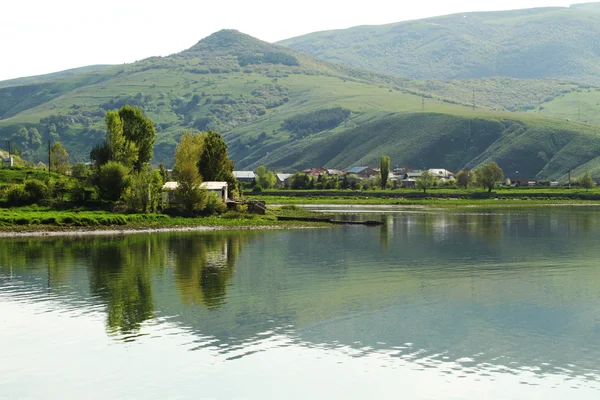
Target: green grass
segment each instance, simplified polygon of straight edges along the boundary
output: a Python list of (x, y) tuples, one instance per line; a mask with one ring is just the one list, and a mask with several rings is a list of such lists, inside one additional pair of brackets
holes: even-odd
[[(217, 216), (202, 217), (196, 218), (174, 217), (163, 214), (122, 214), (105, 211), (77, 210), (60, 211), (50, 207), (33, 206), (5, 209), (0, 209), (0, 231), (18, 232), (23, 231), (58, 231), (87, 230), (126, 230), (199, 227), (232, 228), (288, 227), (309, 226), (320, 226), (320, 224), (284, 221), (278, 221), (273, 214), (264, 215), (243, 214), (232, 212)], [(286, 215), (313, 215), (303, 210), (292, 211), (288, 210)]]

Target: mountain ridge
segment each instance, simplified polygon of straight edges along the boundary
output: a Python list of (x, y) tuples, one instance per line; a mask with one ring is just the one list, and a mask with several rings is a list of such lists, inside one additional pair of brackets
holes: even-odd
[[(394, 156), (394, 162), (433, 167), (432, 162), (447, 163), (435, 166), (456, 169), (494, 159), (507, 168), (515, 168), (515, 154), (527, 155), (518, 170), (533, 176), (542, 173), (557, 177), (572, 166), (593, 162), (589, 152), (600, 149), (599, 135), (593, 126), (521, 113), (499, 112), (443, 97), (425, 96), (418, 89), (420, 83), (334, 64), (302, 53), (264, 42), (234, 30), (224, 30), (207, 37), (188, 49), (167, 57), (154, 57), (85, 74), (65, 77), (43, 83), (0, 88), (0, 139), (10, 139), (34, 160), (45, 160), (44, 148), (35, 137), (61, 141), (73, 156), (73, 161), (86, 161), (92, 146), (102, 140), (104, 133), (104, 114), (127, 103), (139, 107), (154, 121), (157, 132), (154, 161), (171, 165), (174, 148), (183, 130), (215, 130), (223, 134), (238, 168), (253, 168), (263, 163), (278, 170), (294, 170), (317, 166), (335, 166), (348, 167), (355, 163), (375, 163), (384, 152)], [(561, 84), (549, 92), (549, 96), (563, 91), (584, 90), (578, 86), (565, 86)], [(489, 133), (475, 126), (487, 127), (496, 134), (488, 141), (479, 141)], [(560, 141), (556, 126), (560, 127), (565, 142)], [(561, 144), (546, 149), (548, 141)], [(590, 88), (589, 96), (595, 97), (596, 88)], [(589, 165), (600, 172), (600, 163)], [(440, 153), (451, 148), (446, 157)], [(521, 81), (509, 83), (517, 87)], [(494, 82), (500, 88), (504, 82)]]
[(331, 61), (376, 72), (416, 79), (469, 79), (498, 76), (533, 79), (553, 78), (600, 84), (600, 3), (591, 3), (567, 7), (557, 7), (488, 12), (458, 13), (449, 15), (382, 25), (360, 26), (341, 30), (317, 32), (276, 42), (287, 47)]

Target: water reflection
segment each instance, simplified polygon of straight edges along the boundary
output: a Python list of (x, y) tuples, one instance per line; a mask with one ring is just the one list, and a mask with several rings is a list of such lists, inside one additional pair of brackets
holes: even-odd
[(600, 233), (600, 209), (562, 208), (527, 210), (485, 210), (423, 213), (415, 211), (383, 217), (387, 225), (379, 227), (350, 226), (285, 231), (201, 234), (138, 235), (115, 238), (18, 239), (0, 240), (0, 302), (18, 299), (26, 303), (63, 302), (53, 308), (86, 310), (100, 304), (111, 338), (143, 333), (169, 341), (185, 336), (185, 349), (207, 352), (232, 363), (257, 357), (258, 353), (285, 354), (282, 349), (294, 349), (295, 353), (333, 355), (343, 363), (361, 362), (375, 370), (386, 367), (433, 371), (448, 378), (513, 375), (542, 386), (549, 376), (579, 381), (578, 385), (598, 380), (600, 368), (600, 320), (596, 317), (600, 301), (597, 237)]
[[(242, 248), (244, 240), (248, 235), (229, 234), (195, 235), (128, 235), (113, 237), (70, 237), (54, 239), (45, 238), (0, 240), (0, 280), (11, 279), (16, 274), (29, 283), (56, 294), (66, 291), (64, 300), (77, 302), (73, 296), (82, 295), (88, 303), (100, 302), (106, 306), (106, 324), (110, 333), (129, 334), (139, 330), (143, 322), (153, 318), (156, 308), (153, 292), (153, 279), (168, 270), (175, 269), (175, 284), (180, 293), (183, 303), (195, 303), (215, 310), (223, 303), (228, 282), (234, 272), (235, 261)], [(79, 272), (86, 269), (89, 286), (89, 294), (76, 293), (83, 277)]]
[(206, 306), (210, 309), (218, 309), (224, 302), (228, 283), (234, 272), (235, 262), (242, 248), (242, 237), (236, 236), (219, 237), (214, 235), (203, 237), (190, 237), (170, 238), (169, 243), (169, 248), (173, 255), (175, 271), (175, 282), (183, 303), (193, 303)]
[(152, 272), (164, 259), (156, 240), (150, 236), (125, 236), (127, 237), (105, 239), (90, 248), (89, 259), (92, 263), (89, 267), (89, 274), (90, 288), (92, 295), (96, 295), (105, 302), (107, 310), (107, 326), (111, 332), (131, 333), (139, 329), (142, 323), (152, 317), (155, 310), (155, 306), (152, 293)]

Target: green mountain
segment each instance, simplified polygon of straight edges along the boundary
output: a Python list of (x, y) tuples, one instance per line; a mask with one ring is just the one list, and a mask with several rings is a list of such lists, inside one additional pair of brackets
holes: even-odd
[[(590, 103), (598, 91), (595, 87), (568, 82), (509, 79), (474, 80), (469, 84), (478, 87), (477, 108), (472, 108), (472, 89), (454, 83), (413, 81), (334, 64), (284, 47), (263, 42), (236, 31), (224, 30), (205, 38), (189, 49), (167, 57), (154, 57), (130, 64), (94, 69), (85, 72), (0, 86), (0, 140), (10, 140), (19, 147), (24, 157), (33, 161), (46, 160), (45, 140), (61, 140), (75, 161), (87, 161), (90, 149), (103, 138), (105, 112), (128, 104), (140, 107), (155, 123), (158, 135), (154, 160), (170, 167), (175, 146), (184, 129), (212, 129), (222, 133), (238, 169), (267, 165), (273, 169), (290, 171), (317, 166), (346, 168), (358, 164), (376, 164), (382, 154), (391, 155), (393, 165), (457, 169), (494, 159), (508, 171), (514, 169), (531, 176), (561, 177), (570, 168), (581, 166), (600, 173), (595, 154), (600, 154), (600, 136), (595, 125), (551, 118), (551, 111), (539, 109), (539, 105), (562, 100), (569, 96), (588, 95)], [(512, 110), (530, 110), (538, 113), (508, 112)]]
[(382, 73), (418, 79), (472, 79), (499, 76), (528, 79), (553, 78), (600, 84), (600, 3), (588, 3), (567, 7), (540, 8), (509, 11), (464, 13), (378, 26), (360, 26), (348, 29), (313, 33), (279, 42), (281, 45), (334, 62)]

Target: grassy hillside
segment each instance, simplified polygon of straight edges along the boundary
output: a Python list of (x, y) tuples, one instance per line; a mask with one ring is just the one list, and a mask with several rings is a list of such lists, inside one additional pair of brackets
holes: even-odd
[[(573, 83), (491, 79), (473, 81), (462, 86), (452, 82), (411, 81), (336, 65), (286, 48), (265, 43), (236, 31), (216, 32), (184, 52), (167, 57), (155, 57), (138, 62), (45, 81), (0, 87), (0, 140), (11, 139), (31, 161), (45, 160), (45, 140), (60, 140), (67, 148), (73, 161), (87, 160), (91, 147), (103, 139), (105, 112), (128, 104), (140, 107), (155, 123), (158, 134), (154, 161), (171, 166), (175, 146), (184, 129), (215, 130), (223, 134), (238, 169), (265, 164), (277, 169), (293, 170), (313, 166), (348, 167), (359, 164), (375, 164), (381, 154), (390, 154), (394, 165), (440, 167), (456, 169), (497, 158), (504, 168), (517, 168), (531, 175), (559, 176), (567, 168), (590, 162), (589, 151), (595, 151), (596, 130), (590, 125), (544, 118), (546, 108), (540, 114), (510, 113), (490, 109), (507, 110), (513, 104), (521, 104), (513, 110), (530, 110), (523, 104), (536, 103), (541, 95), (550, 103), (573, 95), (589, 93), (590, 102), (597, 90), (593, 87)], [(470, 84), (478, 87), (478, 108), (472, 109)], [(554, 145), (547, 149), (550, 138)], [(518, 87), (529, 89), (519, 93)]]
[(498, 76), (529, 79), (552, 78), (581, 81), (600, 84), (600, 3), (572, 6), (568, 8), (559, 7), (509, 11), (465, 13), (378, 26), (361, 26), (343, 30), (318, 32), (282, 41), (282, 45), (334, 62), (387, 74), (420, 79), (469, 79)]
[(26, 85), (35, 83), (39, 83), (57, 80), (60, 79), (101, 71), (113, 67), (110, 65), (93, 65), (70, 69), (53, 73), (19, 78), (0, 81), (0, 87)]
[(479, 113), (456, 115), (437, 113), (408, 113), (384, 116), (350, 129), (318, 134), (291, 144), (256, 161), (254, 165), (265, 164), (282, 167), (290, 164), (293, 170), (308, 165), (322, 165), (333, 168), (341, 168), (354, 165), (376, 165), (381, 154), (389, 155), (393, 166), (406, 166), (416, 169), (440, 166), (456, 170), (466, 166), (472, 168), (489, 161), (497, 161), (509, 176), (517, 171), (523, 176), (546, 178), (562, 178), (569, 169), (584, 164), (579, 170), (588, 170), (595, 175), (600, 175), (600, 131), (593, 125), (576, 124), (536, 117), (514, 119), (509, 114), (487, 115)]

